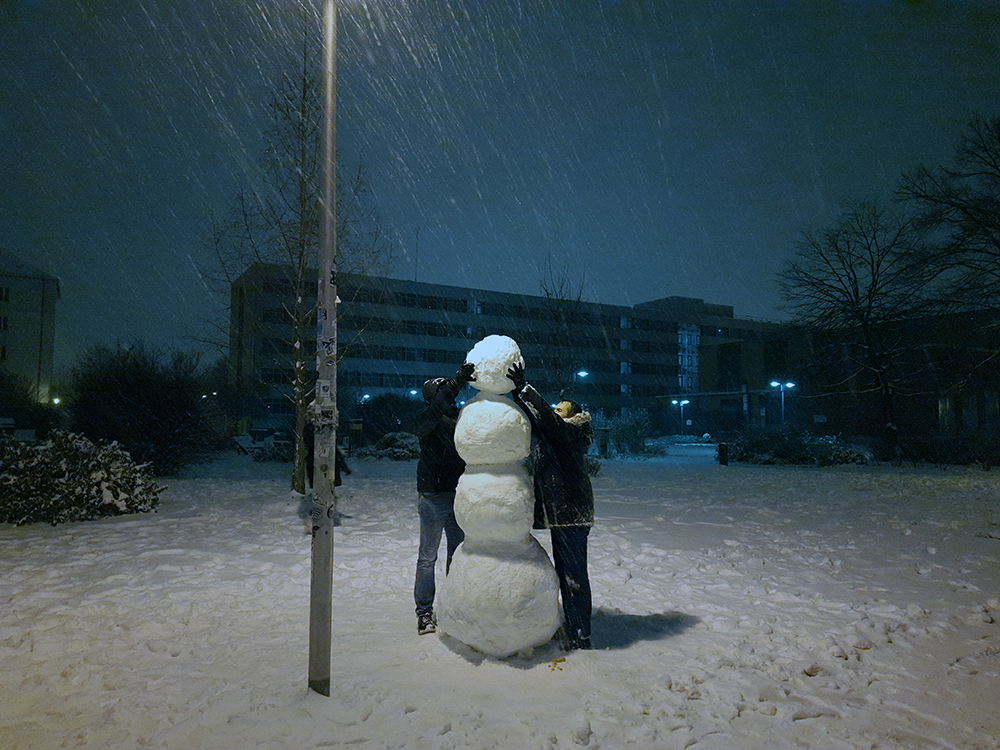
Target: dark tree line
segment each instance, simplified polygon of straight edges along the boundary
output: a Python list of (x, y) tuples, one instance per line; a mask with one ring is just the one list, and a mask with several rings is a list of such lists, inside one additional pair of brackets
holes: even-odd
[(235, 395), (225, 390), (225, 363), (206, 369), (201, 367), (199, 356), (179, 351), (170, 352), (136, 343), (131, 345), (97, 346), (89, 348), (73, 368), (65, 385), (66, 399), (58, 406), (37, 403), (32, 388), (0, 369), (0, 414), (12, 417), (18, 427), (33, 430), (37, 441), (50, 440), (56, 430), (65, 430), (83, 435), (95, 443), (116, 443), (138, 464), (147, 464), (155, 476), (171, 475), (188, 465), (209, 457), (225, 446), (233, 433), (233, 422), (225, 415), (233, 410), (227, 401)]
[(139, 464), (149, 464), (156, 476), (170, 475), (187, 465), (209, 456), (221, 446), (228, 433), (216, 401), (211, 396), (211, 384), (206, 375), (199, 370), (199, 357), (181, 352), (169, 353), (140, 344), (90, 348), (72, 371), (68, 401), (69, 421), (72, 430), (83, 434), (93, 441), (117, 442)]
[[(838, 376), (823, 385), (829, 392), (872, 394), (878, 405), (883, 436), (891, 445), (896, 443), (898, 398), (928, 384), (928, 372), (934, 368), (925, 331), (920, 330), (920, 322), (964, 319), (969, 325), (989, 325), (981, 311), (1000, 308), (1000, 118), (972, 121), (962, 136), (951, 164), (933, 169), (922, 166), (903, 176), (892, 202), (858, 201), (847, 206), (828, 228), (803, 230), (794, 254), (780, 274), (781, 296), (796, 322), (819, 336), (820, 357), (841, 364), (825, 371)], [(998, 356), (989, 346), (968, 348), (968, 340), (952, 342), (964, 346), (962, 368), (974, 368)], [(935, 341), (937, 349), (947, 349), (947, 342)], [(971, 362), (967, 353), (979, 349)], [(981, 344), (992, 337), (981, 336)]]
[(52, 405), (39, 403), (36, 390), (28, 380), (13, 374), (4, 369), (0, 369), (0, 416), (12, 419), (17, 427), (34, 430), (38, 434), (43, 435), (59, 425), (60, 417), (58, 409)]

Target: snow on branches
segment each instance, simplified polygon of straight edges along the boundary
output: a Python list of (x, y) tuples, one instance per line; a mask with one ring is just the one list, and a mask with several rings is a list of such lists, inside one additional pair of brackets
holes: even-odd
[(0, 522), (22, 525), (37, 522), (46, 522), (56, 525), (61, 522), (91, 520), (100, 517), (152, 511), (158, 506), (160, 492), (165, 489), (154, 482), (148, 464), (136, 465), (129, 454), (114, 443), (95, 444), (82, 435), (55, 430), (45, 442), (37, 444), (15, 443), (0, 444)]

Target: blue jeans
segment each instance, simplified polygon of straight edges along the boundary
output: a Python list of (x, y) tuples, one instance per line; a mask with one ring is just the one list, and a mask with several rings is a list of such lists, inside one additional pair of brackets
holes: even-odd
[(418, 507), (420, 522), (420, 538), (414, 588), (414, 598), (417, 615), (432, 614), (435, 594), (435, 570), (442, 533), (446, 535), (447, 544), (446, 575), (455, 550), (464, 540), (465, 535), (455, 519), (454, 508), (455, 492), (438, 492), (436, 493), (420, 493)]
[(558, 576), (562, 598), (564, 621), (564, 628), (571, 641), (580, 642), (590, 638), (591, 632), (592, 597), (588, 571), (587, 554), (587, 544), (590, 528), (586, 526), (567, 526), (550, 528), (555, 570)]

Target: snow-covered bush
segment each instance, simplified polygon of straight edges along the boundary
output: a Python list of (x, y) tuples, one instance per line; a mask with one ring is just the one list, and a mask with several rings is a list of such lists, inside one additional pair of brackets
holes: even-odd
[(974, 433), (970, 439), (970, 451), (975, 464), (983, 470), (988, 470), (993, 466), (1000, 465), (1000, 432), (994, 429), (981, 428)]
[(366, 401), (351, 412), (351, 418), (359, 420), (362, 426), (361, 437), (363, 445), (372, 445), (388, 434), (400, 432), (413, 432), (417, 423), (417, 416), (423, 405), (423, 400), (419, 398), (410, 398), (391, 393), (381, 393)]
[(55, 525), (61, 522), (88, 520), (107, 516), (152, 511), (158, 506), (160, 492), (165, 488), (155, 485), (148, 465), (136, 465), (129, 455), (115, 443), (96, 445), (82, 435), (61, 431), (53, 431), (45, 442), (36, 445), (12, 442), (0, 445), (0, 522), (22, 525), (35, 522), (47, 522)]
[(736, 462), (760, 464), (781, 464), (829, 466), (847, 464), (864, 464), (868, 462), (868, 458), (864, 453), (845, 444), (839, 436), (815, 435), (803, 432), (776, 432), (772, 433), (755, 433), (742, 435), (730, 444), (729, 459)]
[(600, 440), (599, 431), (606, 430), (610, 444), (609, 448), (614, 452), (620, 455), (640, 455), (647, 452), (646, 440), (651, 428), (651, 421), (647, 410), (625, 408), (618, 414), (608, 418), (602, 410), (592, 415), (592, 427), (595, 433), (595, 439)]
[(1000, 433), (994, 427), (982, 427), (967, 435), (938, 435), (920, 436), (908, 435), (900, 440), (892, 460), (894, 464), (913, 463), (928, 463), (940, 465), (970, 465), (987, 471), (994, 466), (1000, 465)]
[(419, 440), (416, 435), (406, 432), (393, 432), (383, 436), (373, 445), (360, 450), (358, 455), (368, 458), (387, 458), (402, 461), (419, 458), (420, 452)]

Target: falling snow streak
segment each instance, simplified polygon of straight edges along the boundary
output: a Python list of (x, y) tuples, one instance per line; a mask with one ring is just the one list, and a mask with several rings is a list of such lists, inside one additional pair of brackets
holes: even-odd
[[(592, 301), (630, 304), (669, 295), (691, 295), (734, 307), (738, 315), (776, 317), (775, 277), (803, 226), (824, 225), (844, 201), (891, 192), (901, 171), (945, 162), (970, 117), (995, 115), (994, 92), (1000, 89), (1000, 12), (993, 3), (746, 3), (634, 0), (570, 3), (558, 0), (339, 0), (338, 145), (342, 167), (364, 164), (370, 190), (401, 257), (395, 276), (504, 291), (538, 293), (541, 264), (571, 268)], [(178, 343), (210, 319), (224, 319), (226, 302), (205, 290), (211, 213), (222, 214), (236, 191), (258, 187), (271, 92), (301, 54), (305, 27), (311, 44), (319, 44), (319, 4), (290, 1), (179, 0), (169, 3), (121, 0), (59, 4), (51, 0), (10, 0), (0, 5), (0, 103), (5, 149), (0, 165), (0, 236), (6, 248), (63, 280), (57, 347), (62, 367), (71, 363), (74, 350), (109, 338)]]

